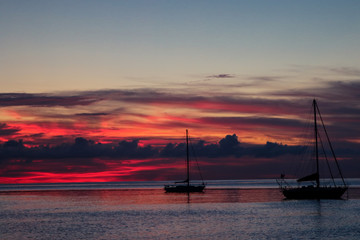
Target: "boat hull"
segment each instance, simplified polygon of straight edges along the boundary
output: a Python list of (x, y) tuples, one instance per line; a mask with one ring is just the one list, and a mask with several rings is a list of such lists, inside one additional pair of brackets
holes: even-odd
[(166, 192), (186, 193), (191, 192), (203, 192), (205, 188), (205, 185), (171, 185), (167, 185), (163, 187)]
[(340, 199), (345, 192), (348, 188), (349, 187), (319, 187), (307, 186), (309, 187), (289, 188), (282, 188), (282, 192), (284, 196), (288, 199)]

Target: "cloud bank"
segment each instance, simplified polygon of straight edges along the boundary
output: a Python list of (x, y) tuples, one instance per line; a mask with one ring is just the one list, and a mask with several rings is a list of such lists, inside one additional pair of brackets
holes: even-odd
[[(60, 178), (62, 182), (77, 179), (89, 181), (147, 180), (182, 178), (177, 169), (183, 165), (184, 147), (184, 130), (188, 128), (195, 137), (193, 144), (207, 176), (212, 179), (227, 178), (272, 177), (289, 164), (288, 159), (298, 155), (304, 148), (303, 142), (307, 137), (304, 133), (304, 126), (308, 126), (311, 121), (311, 103), (313, 98), (317, 99), (329, 133), (340, 159), (345, 166), (345, 172), (352, 176), (359, 176), (353, 169), (359, 168), (360, 130), (358, 122), (360, 118), (360, 83), (356, 80), (322, 80), (314, 87), (275, 89), (260, 85), (284, 81), (281, 77), (262, 76), (252, 79), (258, 84), (257, 94), (250, 94), (248, 88), (238, 87), (234, 82), (240, 77), (229, 74), (212, 75), (217, 78), (228, 78), (230, 86), (219, 87), (219, 83), (209, 83), (206, 89), (193, 88), (183, 89), (112, 89), (104, 90), (30, 94), (22, 93), (0, 93), (0, 152), (1, 176), (3, 181), (49, 181)], [(338, 69), (337, 72), (346, 71), (353, 77), (357, 71), (353, 69)]]

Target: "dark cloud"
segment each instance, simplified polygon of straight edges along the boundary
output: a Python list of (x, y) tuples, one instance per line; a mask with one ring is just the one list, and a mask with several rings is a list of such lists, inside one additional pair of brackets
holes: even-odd
[[(349, 100), (353, 99), (355, 101), (356, 99), (357, 101), (360, 96), (360, 79), (357, 81), (340, 81), (330, 82), (327, 84), (327, 88), (326, 88), (321, 91), (325, 92), (329, 92), (330, 96), (331, 97), (333, 97), (335, 93), (339, 98), (331, 99), (334, 101), (344, 101), (344, 99)], [(323, 96), (325, 98), (326, 96), (327, 95)]]
[(78, 113), (80, 114), (76, 114), (76, 116), (105, 116), (110, 114), (107, 113)]
[[(126, 159), (150, 159), (156, 157), (180, 157), (185, 156), (186, 148), (185, 143), (177, 143), (179, 144), (170, 143), (163, 147), (154, 147), (150, 145), (140, 146), (138, 140), (122, 141), (117, 144), (119, 145), (95, 143), (94, 141), (79, 137), (72, 143), (65, 143), (52, 147), (48, 145), (32, 147), (25, 147), (22, 140), (10, 140), (0, 145), (0, 153), (2, 159), (11, 159), (18, 158), (30, 160), (47, 159), (63, 159), (68, 158), (72, 159), (79, 158), (103, 158)], [(192, 144), (192, 149), (196, 149), (195, 151), (198, 156), (211, 158), (215, 157), (238, 156), (246, 155), (266, 157), (266, 150), (276, 147), (280, 148), (275, 153), (279, 155), (289, 153), (288, 146), (281, 145), (274, 143), (268, 143), (262, 147), (242, 147), (237, 137), (234, 133), (233, 135), (228, 135), (216, 144), (207, 144), (202, 140), (198, 140)], [(271, 157), (275, 156), (273, 150), (270, 155)], [(259, 155), (260, 151), (263, 153)], [(261, 149), (265, 149), (263, 152)]]
[(360, 97), (360, 81), (326, 81), (324, 80), (321, 85), (315, 88), (313, 86), (312, 88), (292, 89), (281, 91), (275, 91), (266, 93), (266, 95), (278, 97), (286, 97), (290, 99), (300, 99), (300, 100), (305, 98), (311, 100), (315, 98), (319, 100), (323, 104), (340, 104), (344, 106), (348, 103), (348, 106), (353, 103), (358, 101)]
[[(117, 101), (127, 103), (131, 103), (146, 104), (151, 103), (158, 104), (192, 106), (196, 107), (197, 102), (245, 105), (249, 106), (260, 107), (283, 108), (287, 110), (296, 109), (301, 111), (304, 107), (304, 99), (309, 99), (309, 103), (314, 98), (318, 98), (320, 102), (339, 103), (343, 103), (344, 100), (352, 102), (351, 104), (360, 98), (360, 81), (323, 81), (321, 86), (314, 88), (294, 88), (282, 91), (269, 91), (262, 94), (264, 96), (249, 96), (243, 93), (211, 94), (211, 96), (192, 91), (179, 91), (164, 89), (145, 89), (123, 90), (115, 89), (91, 91), (82, 91), (69, 93), (37, 94), (15, 93), (6, 93), (0, 94), (0, 106), (41, 106), (45, 107), (58, 106), (63, 106), (67, 107), (81, 105), (88, 105), (103, 101)], [(261, 76), (257, 77), (247, 78), (253, 80), (270, 82), (280, 78), (272, 76)], [(76, 115), (83, 116), (99, 116), (109, 114), (106, 112), (81, 112)], [(212, 75), (212, 77), (221, 78), (231, 78), (235, 75), (227, 74)]]
[(212, 75), (206, 77), (208, 78), (234, 78), (235, 76), (231, 74), (219, 74), (217, 75)]
[(94, 99), (85, 98), (81, 96), (74, 96), (58, 95), (58, 96), (43, 94), (38, 94), (16, 93), (2, 93), (0, 96), (0, 107), (11, 106), (38, 106), (42, 107), (63, 106), (88, 105), (94, 103)]
[(28, 135), (25, 137), (34, 138), (41, 138), (46, 134), (42, 133), (39, 133), (35, 134)]
[(0, 123), (0, 136), (14, 136), (12, 135), (16, 134), (21, 130), (18, 128), (14, 128), (10, 127), (6, 124), (4, 123)]
[[(126, 108), (118, 108), (110, 111), (131, 113), (131, 109), (129, 109), (127, 104), (154, 104), (175, 107), (190, 107), (205, 111), (222, 111), (227, 112), (231, 111), (244, 113), (245, 112), (253, 112), (265, 114), (287, 114), (302, 113), (306, 112), (314, 96), (322, 102), (334, 105), (343, 105), (342, 98), (351, 102), (348, 106), (350, 112), (354, 109), (358, 109), (357, 105), (353, 104), (360, 96), (360, 83), (354, 82), (349, 83), (345, 82), (328, 83), (321, 89), (305, 89), (269, 92), (265, 94), (276, 98), (270, 99), (266, 97), (257, 97), (238, 94), (229, 94), (213, 95), (209, 96), (191, 92), (181, 92), (163, 90), (151, 89), (121, 90), (103, 90), (72, 93), (72, 96), (63, 95), (59, 94), (50, 96), (38, 94), (0, 94), (0, 106), (42, 106), (46, 107), (57, 106), (64, 106), (68, 107), (80, 105), (88, 105), (103, 101), (119, 101), (119, 106), (123, 106)], [(84, 112), (76, 113), (75, 116), (107, 116), (110, 112)], [(264, 76), (263, 79), (270, 80)], [(304, 99), (310, 99), (305, 102)], [(61, 117), (60, 115), (54, 117)]]
[[(175, 179), (181, 179), (184, 174), (171, 166), (181, 166), (186, 155), (186, 143), (170, 143), (163, 147), (154, 147), (150, 145), (140, 146), (139, 140), (121, 141), (117, 145), (109, 144), (101, 144), (78, 136), (73, 143), (65, 143), (52, 147), (48, 146), (26, 147), (22, 141), (10, 140), (0, 145), (0, 154), (1, 174), (5, 177), (27, 177), (31, 171), (49, 173), (91, 173), (111, 170), (111, 163), (117, 162), (127, 168), (139, 168), (122, 179), (154, 180)], [(197, 157), (204, 175), (209, 179), (247, 178), (276, 176), (285, 169), (291, 169), (294, 159), (302, 155), (308, 148), (304, 146), (290, 146), (268, 141), (265, 145), (243, 145), (235, 134), (224, 136), (218, 143), (207, 143), (203, 140), (191, 141), (190, 148), (191, 157)], [(360, 155), (359, 144), (353, 143), (353, 146), (342, 147), (335, 149), (345, 160), (341, 160), (341, 165), (344, 165), (345, 174), (349, 173), (353, 177), (359, 176), (352, 170), (356, 165), (355, 156)]]
[(201, 121), (206, 123), (213, 124), (223, 124), (235, 126), (239, 127), (242, 125), (248, 127), (248, 126), (269, 127), (279, 127), (284, 128), (288, 127), (299, 128), (303, 126), (304, 124), (302, 121), (293, 119), (289, 119), (272, 117), (205, 117), (201, 119)]
[(150, 158), (157, 154), (157, 150), (150, 146), (140, 147), (138, 144), (138, 140), (126, 141), (121, 141), (118, 145), (95, 143), (94, 141), (79, 137), (75, 139), (74, 143), (65, 143), (51, 147), (52, 146), (47, 145), (32, 147), (25, 147), (22, 140), (10, 140), (1, 145), (0, 148), (1, 159), (11, 159), (18, 158), (30, 160), (47, 159), (65, 159), (86, 158), (90, 159), (95, 158), (105, 158), (128, 159), (139, 158), (137, 159)]
[[(22, 140), (10, 140), (0, 145), (0, 151), (1, 159), (11, 159), (18, 158), (30, 160), (47, 159), (61, 159), (90, 158), (137, 159), (169, 158), (172, 157), (176, 158), (185, 156), (186, 151), (186, 147), (185, 143), (169, 143), (163, 147), (154, 147), (151, 145), (140, 146), (138, 139), (128, 141), (124, 140), (120, 142), (116, 145), (112, 144), (102, 144), (78, 136), (73, 143), (65, 143), (54, 146), (46, 145), (31, 147), (26, 147)], [(200, 157), (212, 158), (227, 157), (231, 156), (236, 157), (249, 156), (263, 158), (274, 158), (274, 157), (288, 154), (293, 155), (297, 155), (306, 149), (304, 146), (290, 146), (272, 142), (268, 142), (264, 145), (243, 145), (238, 139), (237, 134), (228, 135), (223, 138), (217, 143), (207, 143), (203, 140), (191, 141), (191, 145), (190, 150)], [(345, 150), (338, 150), (344, 153), (348, 152), (355, 153), (346, 148)]]

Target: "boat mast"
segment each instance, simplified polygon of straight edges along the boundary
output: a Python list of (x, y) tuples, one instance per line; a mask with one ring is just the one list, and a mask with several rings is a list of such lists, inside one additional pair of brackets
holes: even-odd
[(316, 160), (316, 183), (318, 188), (320, 186), (319, 173), (319, 162), (318, 145), (318, 134), (317, 125), (316, 112), (317, 106), (315, 98), (313, 101), (314, 115), (314, 126), (315, 142)]
[(188, 188), (190, 184), (190, 175), (189, 166), (190, 168), (189, 163), (189, 154), (188, 139), (188, 129), (186, 129), (186, 152), (187, 156), (186, 154), (187, 160), (187, 179), (186, 181), (187, 183)]

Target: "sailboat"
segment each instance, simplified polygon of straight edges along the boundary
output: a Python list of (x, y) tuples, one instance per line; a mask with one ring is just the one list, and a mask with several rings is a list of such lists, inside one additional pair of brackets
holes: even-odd
[[(284, 196), (288, 199), (340, 199), (345, 192), (348, 188), (342, 174), (331, 143), (329, 138), (322, 118), (320, 112), (319, 108), (315, 99), (313, 100), (314, 128), (315, 157), (316, 165), (316, 172), (297, 179), (299, 185), (295, 187), (290, 185), (286, 182), (284, 178), (284, 174), (281, 174), (281, 180), (279, 181), (280, 189)], [(319, 156), (319, 141), (323, 147), (318, 129), (317, 122), (319, 116), (325, 134), (338, 171), (341, 178), (341, 183), (336, 184), (328, 161), (328, 165), (329, 171), (331, 176), (332, 184), (326, 186), (320, 183)], [(304, 182), (311, 182), (314, 184), (309, 184), (305, 186), (299, 186)], [(328, 160), (324, 151), (326, 161)], [(319, 115), (317, 118), (317, 114)]]
[(187, 176), (186, 180), (178, 182), (173, 183), (175, 184), (169, 185), (165, 185), (163, 189), (167, 192), (185, 193), (194, 192), (203, 192), (205, 188), (205, 183), (199, 184), (195, 185), (190, 183), (190, 168), (189, 149), (189, 141), (188, 130), (186, 130), (186, 165), (187, 167), (186, 172)]

